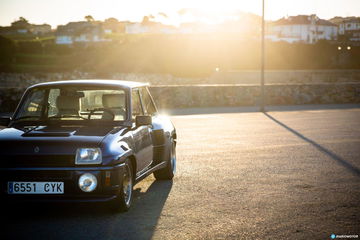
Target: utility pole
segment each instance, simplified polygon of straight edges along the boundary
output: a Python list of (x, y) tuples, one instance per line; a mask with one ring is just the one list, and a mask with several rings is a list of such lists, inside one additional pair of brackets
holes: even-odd
[(260, 110), (261, 112), (265, 112), (265, 92), (264, 79), (265, 57), (265, 21), (264, 17), (265, 9), (265, 0), (262, 0), (262, 20), (261, 39), (261, 97)]

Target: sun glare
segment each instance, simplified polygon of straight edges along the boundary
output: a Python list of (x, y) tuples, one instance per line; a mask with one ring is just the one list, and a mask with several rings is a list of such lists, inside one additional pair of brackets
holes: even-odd
[(260, 1), (249, 1), (229, 0), (213, 2), (210, 2), (206, 0), (202, 0), (200, 1), (196, 1), (196, 5), (190, 8), (173, 9), (174, 12), (176, 9), (176, 14), (170, 16), (174, 19), (177, 24), (184, 22), (201, 22), (209, 24), (215, 24), (223, 22), (230, 20), (238, 20), (240, 12), (257, 12), (261, 9), (261, 5)]
[(261, 14), (261, 0), (252, 1), (238, 0), (233, 0), (211, 1), (205, 0), (191, 1), (187, 0), (179, 1), (175, 1), (155, 0), (150, 3), (146, 2), (142, 3), (142, 9), (147, 9), (146, 12), (143, 10), (139, 11), (138, 6), (133, 6), (134, 3), (128, 3), (126, 12), (120, 16), (120, 12), (115, 9), (122, 9), (122, 6), (117, 2), (112, 3), (112, 6), (106, 4), (106, 2), (96, 9), (99, 19), (106, 18), (109, 14), (121, 20), (126, 18), (135, 21), (140, 21), (144, 15), (152, 16), (152, 20), (164, 23), (178, 26), (182, 23), (193, 22), (200, 22), (210, 24), (220, 23), (229, 20), (238, 19), (239, 12), (249, 12), (257, 14)]
[[(121, 21), (130, 21), (137, 22), (141, 21), (144, 16), (150, 15), (154, 16), (155, 21), (173, 25), (178, 25), (183, 22), (199, 21), (206, 23), (219, 23), (236, 17), (236, 12), (251, 13), (261, 16), (262, 0), (223, 0), (219, 1), (203, 0), (183, 0), (179, 1), (157, 0), (148, 1), (144, 0), (135, 0), (126, 2), (115, 0), (79, 0), (75, 1), (69, 0), (56, 0), (52, 1), (42, 0), (35, 1), (27, 0), (16, 1), (10, 0), (2, 0), (1, 4), (3, 12), (0, 16), (0, 22), (3, 26), (9, 24), (20, 16), (40, 24), (45, 22), (55, 27), (60, 24), (65, 24), (69, 21), (77, 21), (90, 14), (94, 19), (103, 21), (108, 18), (113, 17)], [(276, 20), (288, 15), (289, 16), (301, 14), (316, 14), (323, 18), (330, 18), (334, 16), (347, 15), (347, 16), (356, 15), (356, 11), (359, 7), (359, 0), (344, 0), (340, 9), (337, 0), (304, 0), (300, 1), (278, 0), (265, 0), (265, 19), (270, 20)], [(47, 9), (39, 14), (38, 9)], [(326, 2), (328, 7), (323, 7), (323, 2)]]

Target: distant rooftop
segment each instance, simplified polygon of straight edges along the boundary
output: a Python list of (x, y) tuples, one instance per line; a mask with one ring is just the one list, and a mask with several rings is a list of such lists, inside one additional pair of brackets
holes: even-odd
[(316, 15), (299, 15), (297, 16), (291, 16), (282, 18), (278, 20), (273, 23), (275, 25), (309, 25), (313, 23), (317, 25), (334, 26), (336, 26), (337, 25), (327, 20), (322, 19), (318, 18)]
[(360, 17), (350, 16), (352, 17), (342, 17), (336, 16), (338, 17), (335, 17), (329, 20), (330, 21), (333, 23), (338, 24), (350, 22), (355, 22), (360, 23)]

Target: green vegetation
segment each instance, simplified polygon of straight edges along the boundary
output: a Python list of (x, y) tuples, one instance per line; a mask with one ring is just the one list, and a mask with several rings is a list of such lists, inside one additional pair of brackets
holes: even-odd
[(15, 51), (15, 45), (13, 41), (4, 37), (0, 36), (0, 70), (3, 69), (8, 70), (11, 68), (10, 66), (12, 63), (14, 59)]
[[(238, 35), (222, 35), (206, 34), (190, 35), (142, 34), (136, 35), (114, 34), (109, 36), (112, 40), (111, 42), (95, 43), (87, 45), (81, 44), (70, 46), (56, 45), (52, 37), (38, 39), (14, 41), (0, 36), (0, 71), (23, 72), (58, 72), (74, 70), (96, 72), (104, 75), (115, 72), (169, 73), (177, 76), (192, 77), (206, 76), (212, 74), (216, 67), (223, 71), (238, 69), (260, 69), (260, 42), (252, 39), (245, 39)], [(315, 45), (303, 44), (290, 44), (282, 42), (275, 43), (271, 42), (266, 42), (266, 69), (336, 69), (340, 68), (355, 69), (360, 69), (360, 47), (353, 46), (348, 51), (344, 46), (340, 52), (337, 45), (324, 41), (320, 41)]]
[(6, 38), (8, 38), (15, 41), (15, 42), (20, 41), (54, 41), (55, 37), (54, 37), (53, 33), (45, 34), (47, 35), (37, 36), (36, 35), (29, 33), (25, 33), (23, 34), (8, 34), (7, 33)]

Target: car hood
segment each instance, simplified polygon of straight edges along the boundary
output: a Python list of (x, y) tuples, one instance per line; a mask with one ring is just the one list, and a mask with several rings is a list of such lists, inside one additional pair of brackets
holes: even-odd
[(0, 155), (8, 155), (47, 154), (74, 154), (77, 148), (84, 147), (100, 147), (102, 140), (115, 128), (112, 126), (104, 126), (100, 127), (96, 126), (28, 126), (20, 128), (6, 128), (0, 131)]

